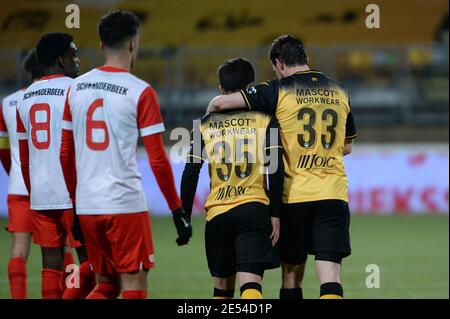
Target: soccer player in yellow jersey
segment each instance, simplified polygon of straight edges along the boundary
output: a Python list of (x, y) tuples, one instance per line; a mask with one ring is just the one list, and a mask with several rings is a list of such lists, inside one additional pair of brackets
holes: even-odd
[(348, 204), (348, 182), (344, 167), (343, 156), (351, 152), (352, 139), (356, 137), (356, 132), (353, 117), (351, 113), (348, 93), (342, 86), (321, 72), (312, 70), (307, 65), (308, 60), (303, 43), (294, 37), (283, 35), (274, 40), (269, 53), (270, 60), (278, 79), (266, 82), (234, 94), (218, 96), (211, 101), (208, 107), (209, 112), (245, 107), (253, 111), (260, 111), (276, 115), (280, 126), (281, 138), (284, 151), (285, 173), (283, 197), (283, 209), (280, 222), (280, 258), (282, 265), (282, 287), (279, 294), (282, 299), (302, 298), (301, 286), (307, 254), (315, 255), (315, 263), (321, 286), (320, 291), (321, 298), (342, 299), (343, 293), (340, 276), (342, 259), (351, 254), (349, 234), (350, 214)]
[[(283, 162), (276, 118), (261, 112), (250, 112), (244, 109), (221, 113), (212, 113), (202, 118), (197, 128), (194, 127), (191, 145), (181, 183), (181, 195), (184, 209), (190, 216), (200, 171), (204, 161), (208, 160), (210, 179), (210, 192), (205, 205), (206, 220), (205, 237), (205, 246), (209, 270), (214, 279), (214, 298), (233, 298), (237, 273), (240, 285), (241, 299), (262, 299), (262, 278), (265, 270), (279, 266), (278, 252), (275, 247), (279, 237), (279, 215), (282, 203), (283, 177)], [(226, 94), (248, 88), (254, 80), (254, 71), (250, 62), (242, 58), (237, 58), (225, 62), (218, 70), (221, 91)], [(266, 172), (269, 180), (269, 190), (266, 183)]]

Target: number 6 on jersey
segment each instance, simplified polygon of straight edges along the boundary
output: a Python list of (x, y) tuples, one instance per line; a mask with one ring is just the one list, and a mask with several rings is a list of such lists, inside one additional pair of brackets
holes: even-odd
[[(103, 107), (103, 99), (97, 99), (90, 105), (87, 112), (86, 123), (86, 141), (87, 145), (91, 150), (98, 151), (103, 151), (107, 149), (109, 144), (109, 135), (107, 127), (106, 122), (99, 120), (94, 120), (93, 117), (96, 110)], [(104, 130), (104, 140), (101, 142), (95, 142), (93, 138), (93, 130)]]

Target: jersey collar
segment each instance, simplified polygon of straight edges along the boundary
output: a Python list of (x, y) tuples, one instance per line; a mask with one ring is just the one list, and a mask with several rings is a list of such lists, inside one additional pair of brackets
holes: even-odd
[(317, 73), (322, 74), (322, 72), (315, 70), (309, 70), (305, 71), (298, 71), (293, 74), (304, 74), (313, 73)]
[(64, 77), (64, 75), (62, 74), (53, 74), (45, 76), (44, 76), (39, 79), (40, 81), (43, 80), (47, 80), (55, 78)]
[(103, 66), (96, 68), (101, 71), (108, 72), (128, 72), (128, 70), (120, 68), (109, 66)]

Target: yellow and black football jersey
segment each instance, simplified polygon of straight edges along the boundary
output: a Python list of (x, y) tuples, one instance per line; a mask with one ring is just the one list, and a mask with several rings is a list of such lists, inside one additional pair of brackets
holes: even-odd
[(318, 71), (306, 71), (296, 73), (288, 77), (263, 83), (241, 92), (249, 109), (276, 115), (280, 127), (282, 144), (284, 151), (285, 173), (283, 199), (283, 203), (295, 203), (331, 199), (337, 199), (348, 201), (348, 180), (344, 169), (343, 152), (346, 139), (356, 138), (356, 132), (353, 117), (350, 111), (349, 97), (347, 91), (339, 84)]
[(278, 129), (276, 118), (261, 112), (248, 112), (248, 110), (238, 110), (224, 113), (211, 113), (203, 117), (197, 128), (193, 129), (193, 138), (187, 161), (203, 161), (207, 160), (210, 178), (210, 192), (205, 204), (206, 220), (210, 220), (220, 214), (224, 213), (241, 204), (252, 202), (258, 202), (269, 205), (269, 199), (265, 173), (266, 149), (279, 147), (279, 138), (271, 138), (271, 128), (275, 129), (272, 135), (278, 135)]

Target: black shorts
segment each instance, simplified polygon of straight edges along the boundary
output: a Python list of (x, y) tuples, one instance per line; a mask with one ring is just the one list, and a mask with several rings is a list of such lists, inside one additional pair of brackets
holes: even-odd
[(280, 260), (285, 263), (298, 265), (305, 262), (308, 254), (315, 255), (316, 260), (325, 260), (340, 263), (343, 258), (349, 256), (351, 253), (349, 229), (350, 221), (350, 212), (347, 202), (340, 200), (322, 200), (318, 201), (288, 204), (283, 205), (283, 208), (280, 221)]
[(236, 272), (248, 272), (263, 276), (264, 270), (279, 267), (279, 261), (278, 250), (272, 246), (270, 238), (272, 228), (268, 206), (258, 202), (250, 202), (238, 206), (226, 212), (216, 216), (211, 220), (206, 223), (205, 232), (205, 245), (208, 264), (211, 275), (215, 277), (224, 278), (236, 274)]

